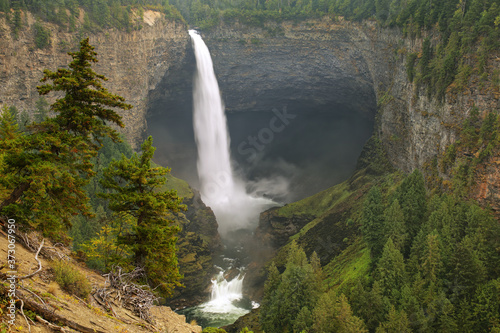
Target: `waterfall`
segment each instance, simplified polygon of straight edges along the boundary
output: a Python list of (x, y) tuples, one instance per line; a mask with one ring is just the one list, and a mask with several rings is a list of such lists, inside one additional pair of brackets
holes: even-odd
[(228, 309), (234, 308), (233, 301), (239, 300), (243, 298), (242, 292), (242, 288), (244, 275), (240, 274), (236, 277), (229, 281), (224, 278), (224, 271), (221, 271), (216, 278), (212, 280), (212, 286), (211, 299), (209, 303), (213, 313), (214, 311), (222, 313), (228, 312)]
[(247, 194), (245, 187), (245, 183), (234, 174), (231, 163), (230, 150), (230, 141), (224, 109), (209, 50), (198, 32), (194, 30), (189, 30), (197, 64), (197, 69), (194, 79), (193, 102), (193, 122), (198, 154), (197, 170), (200, 181), (200, 190), (203, 201), (212, 208), (219, 224), (219, 233), (224, 236), (231, 231), (256, 225), (260, 212), (276, 204), (272, 201)]

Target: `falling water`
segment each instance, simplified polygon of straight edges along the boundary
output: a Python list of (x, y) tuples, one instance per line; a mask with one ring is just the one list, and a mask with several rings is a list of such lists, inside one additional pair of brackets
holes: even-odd
[[(244, 181), (235, 176), (232, 168), (229, 143), (230, 143), (225, 113), (209, 50), (199, 34), (193, 30), (189, 30), (197, 64), (197, 70), (195, 75), (193, 95), (194, 113), (193, 119), (195, 136), (198, 152), (198, 159), (197, 168), (201, 186), (200, 191), (204, 202), (213, 209), (219, 225), (219, 232), (224, 239), (232, 238), (240, 229), (250, 229), (256, 226), (260, 212), (276, 204), (271, 200), (251, 195), (246, 192)], [(220, 268), (220, 272), (212, 281), (212, 293), (210, 301), (193, 308), (187, 309), (184, 313), (189, 317), (193, 317), (200, 323), (205, 323), (215, 326), (227, 325), (233, 322), (239, 317), (249, 312), (253, 304), (243, 296), (242, 289), (244, 274), (240, 272), (236, 277), (228, 281), (225, 277), (226, 270), (238, 268), (236, 267)]]
[(212, 208), (219, 224), (219, 232), (223, 237), (229, 232), (244, 228), (248, 228), (257, 223), (259, 212), (276, 204), (270, 200), (247, 194), (244, 182), (236, 177), (232, 169), (229, 146), (230, 141), (227, 126), (225, 112), (211, 58), (208, 48), (196, 30), (189, 30), (194, 50), (197, 65), (197, 69), (194, 80), (193, 100), (194, 106), (194, 126), (195, 136), (198, 152), (198, 159), (197, 168), (201, 186), (200, 191), (204, 202)]

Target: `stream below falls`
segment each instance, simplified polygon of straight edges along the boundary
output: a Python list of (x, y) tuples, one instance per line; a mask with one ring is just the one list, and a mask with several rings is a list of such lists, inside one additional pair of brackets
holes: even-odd
[[(187, 323), (194, 320), (202, 327), (220, 327), (234, 323), (237, 319), (260, 305), (243, 295), (243, 282), (245, 275), (245, 268), (250, 261), (248, 249), (243, 245), (232, 242), (226, 242), (225, 249), (220, 257), (216, 259), (216, 268), (219, 272), (212, 278), (211, 295), (210, 300), (197, 306), (187, 308), (177, 311), (178, 313), (186, 316)], [(252, 237), (251, 231), (245, 231), (243, 236), (241, 229), (236, 237)]]

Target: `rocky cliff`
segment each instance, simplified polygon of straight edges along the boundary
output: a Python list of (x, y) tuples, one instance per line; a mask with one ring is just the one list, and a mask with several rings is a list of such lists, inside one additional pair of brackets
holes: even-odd
[[(35, 110), (35, 103), (39, 98), (36, 88), (43, 75), (43, 69), (55, 70), (59, 67), (66, 66), (71, 59), (66, 52), (75, 50), (81, 37), (89, 36), (91, 44), (95, 46), (99, 61), (95, 68), (97, 72), (106, 76), (109, 80), (105, 85), (110, 91), (123, 96), (135, 108), (122, 114), (125, 125), (123, 132), (135, 147), (146, 126), (145, 117), (149, 92), (156, 88), (162, 78), (181, 64), (187, 50), (188, 37), (186, 26), (179, 22), (167, 20), (158, 12), (146, 11), (142, 19), (134, 18), (141, 21), (142, 29), (128, 33), (114, 29), (93, 33), (70, 33), (55, 25), (43, 24), (51, 32), (51, 41), (49, 46), (43, 49), (38, 49), (35, 44), (33, 28), (36, 19), (29, 13), (23, 13), (23, 27), (16, 39), (5, 17), (0, 17), (0, 38), (2, 45), (0, 52), (0, 105), (16, 106), (20, 111), (25, 110), (31, 113)], [(82, 10), (80, 23), (84, 22)], [(53, 95), (48, 102), (53, 101)]]
[[(321, 112), (355, 113), (357, 117), (375, 118), (377, 102), (379, 107), (378, 129), (391, 162), (397, 167), (406, 171), (419, 167), (457, 138), (450, 124), (459, 122), (475, 106), (484, 111), (498, 108), (498, 92), (472, 85), (467, 91), (458, 96), (448, 97), (443, 104), (417, 91), (407, 78), (405, 64), (406, 54), (420, 51), (422, 40), (404, 40), (398, 29), (379, 28), (376, 22), (353, 23), (341, 20), (335, 22), (326, 19), (299, 23), (269, 23), (262, 27), (249, 27), (236, 22), (222, 24), (212, 31), (202, 33), (210, 49), (228, 113), (247, 111), (271, 113), (272, 109), (285, 105), (292, 109), (317, 110)], [(126, 126), (124, 133), (133, 146), (141, 139), (147, 127), (148, 114), (158, 112), (173, 116), (190, 111), (191, 75), (195, 66), (186, 26), (181, 23), (167, 20), (158, 12), (146, 11), (142, 19), (142, 29), (128, 33), (114, 29), (91, 34), (91, 44), (95, 45), (100, 58), (96, 70), (110, 78), (105, 87), (121, 95), (135, 107), (123, 114)], [(51, 31), (51, 45), (44, 49), (36, 49), (32, 27), (36, 20), (28, 13), (23, 13), (24, 27), (15, 39), (5, 17), (0, 18), (2, 49), (0, 53), (0, 105), (15, 105), (20, 110), (34, 111), (38, 96), (36, 89), (45, 68), (53, 70), (68, 63), (69, 57), (65, 52), (75, 49), (81, 34), (65, 32), (55, 25), (46, 25)], [(494, 56), (489, 61), (490, 67), (498, 68), (500, 60)]]

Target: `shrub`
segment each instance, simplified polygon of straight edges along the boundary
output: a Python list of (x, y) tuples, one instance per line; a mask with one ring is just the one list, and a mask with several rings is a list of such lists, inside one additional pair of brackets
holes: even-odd
[(55, 261), (52, 266), (53, 267), (55, 279), (62, 289), (70, 293), (82, 298), (87, 298), (91, 290), (91, 286), (85, 275), (84, 275), (73, 265), (63, 261)]
[(50, 31), (41, 24), (38, 22), (36, 22), (33, 27), (33, 29), (35, 37), (35, 44), (37, 48), (42, 49), (47, 47), (50, 43)]
[(207, 327), (203, 329), (202, 333), (225, 333), (227, 332), (223, 329), (211, 327)]

